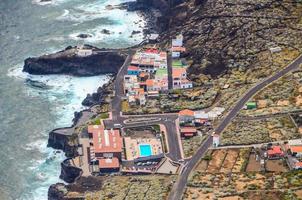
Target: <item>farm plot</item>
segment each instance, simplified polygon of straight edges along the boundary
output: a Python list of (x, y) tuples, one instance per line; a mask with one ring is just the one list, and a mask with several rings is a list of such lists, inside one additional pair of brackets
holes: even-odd
[(241, 149), (220, 149), (208, 151), (206, 156), (199, 163), (195, 169), (195, 170), (200, 171), (211, 173), (222, 173), (237, 172), (241, 172), (245, 169), (248, 162), (248, 160), (250, 152), (250, 148), (243, 148)]
[(222, 165), (227, 154), (227, 150), (217, 150), (212, 153), (212, 159), (209, 163), (208, 167), (207, 172), (219, 172), (220, 169)]
[(247, 172), (257, 172), (261, 171), (261, 168), (260, 161), (257, 161), (256, 159), (256, 155), (257, 154), (253, 153), (251, 154), (250, 154), (248, 162), (246, 169)]
[(287, 172), (288, 170), (288, 169), (287, 165), (286, 165), (284, 160), (267, 160), (265, 164), (266, 171), (273, 172)]
[(221, 167), (220, 172), (227, 173), (231, 172), (235, 163), (237, 159), (239, 154), (239, 150), (237, 149), (232, 149), (227, 151), (227, 154)]

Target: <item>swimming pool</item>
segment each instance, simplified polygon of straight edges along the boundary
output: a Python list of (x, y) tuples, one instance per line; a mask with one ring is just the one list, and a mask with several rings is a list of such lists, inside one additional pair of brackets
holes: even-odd
[(151, 156), (152, 154), (152, 150), (151, 145), (147, 144), (141, 144), (140, 146), (139, 144), (140, 156), (141, 157)]

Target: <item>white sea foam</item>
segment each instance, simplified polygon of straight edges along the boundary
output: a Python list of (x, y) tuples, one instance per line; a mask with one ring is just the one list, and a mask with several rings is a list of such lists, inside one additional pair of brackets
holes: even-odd
[[(88, 29), (84, 31), (86, 32), (83, 32), (92, 36), (84, 39), (77, 37), (79, 34), (84, 33), (79, 31), (73, 33), (69, 35), (70, 38), (74, 40), (84, 40), (87, 42), (92, 43), (96, 43), (101, 41), (105, 41), (106, 43), (110, 43), (127, 41), (133, 43), (137, 43), (141, 42), (144, 38), (144, 36), (142, 32), (142, 27), (145, 27), (145, 22), (143, 21), (139, 21), (138, 17), (135, 21), (135, 18), (131, 19), (134, 21), (131, 21), (127, 22), (127, 20), (121, 20), (125, 17), (121, 17), (120, 21), (116, 19), (116, 23), (112, 25), (101, 25), (94, 28)], [(104, 34), (103, 31), (104, 29), (109, 30), (111, 34)], [(132, 36), (132, 31), (135, 31), (141, 31), (141, 33), (133, 35)]]
[[(116, 5), (126, 1), (113, 0), (115, 1), (107, 1), (106, 3), (98, 1), (94, 1), (90, 3), (84, 5), (82, 4), (71, 9), (67, 13), (66, 9), (61, 16), (57, 17), (57, 20), (70, 21), (75, 22), (82, 23), (97, 19), (104, 19), (104, 22), (101, 21), (96, 27), (92, 27), (84, 31), (80, 30), (77, 30), (70, 34), (69, 33), (69, 37), (74, 40), (83, 40), (90, 43), (97, 43), (101, 41), (106, 41), (106, 43), (115, 42), (127, 41), (133, 43), (140, 43), (143, 39), (143, 33), (136, 34), (131, 37), (132, 31), (142, 31), (146, 24), (136, 12), (128, 12), (124, 10), (117, 9), (109, 10), (106, 9), (106, 5)], [(80, 33), (86, 33), (92, 36), (84, 39), (77, 37)], [(105, 34), (101, 31), (104, 29), (110, 30), (110, 34)]]
[[(27, 79), (41, 83), (47, 86), (47, 89), (36, 88), (29, 85), (25, 88), (29, 96), (39, 97), (48, 100), (50, 103), (52, 111), (57, 117), (56, 123), (58, 127), (70, 126), (72, 121), (74, 111), (79, 111), (84, 108), (81, 103), (88, 93), (91, 93), (96, 91), (98, 87), (108, 82), (110, 78), (105, 75), (90, 77), (76, 77), (64, 75), (49, 75), (45, 76), (35, 75), (30, 75), (27, 73), (22, 72), (22, 67), (18, 66), (9, 70), (8, 75), (25, 81)], [(46, 140), (38, 140), (25, 146), (24, 149), (28, 151), (36, 150), (42, 153), (45, 159), (40, 159), (32, 158), (30, 166), (27, 166), (24, 173), (32, 173), (32, 180), (30, 184), (33, 189), (31, 194), (26, 194), (20, 199), (25, 200), (46, 200), (48, 189), (50, 185), (59, 182), (63, 181), (59, 179), (60, 171), (60, 163), (65, 159), (64, 152), (58, 153), (53, 149), (46, 147)]]
[(41, 152), (42, 153), (46, 153), (46, 151), (47, 141), (45, 140), (40, 139), (38, 140), (37, 140), (31, 143), (27, 144), (24, 148), (24, 149), (29, 151), (32, 150), (37, 150)]
[(48, 5), (57, 5), (55, 6), (62, 4), (62, 3), (66, 3), (70, 1), (74, 1), (72, 0), (56, 0), (46, 1), (36, 0), (32, 0), (32, 3), (35, 4), (43, 6)]

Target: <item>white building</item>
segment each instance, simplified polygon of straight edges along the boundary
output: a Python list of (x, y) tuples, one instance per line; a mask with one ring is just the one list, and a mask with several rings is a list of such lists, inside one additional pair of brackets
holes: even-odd
[(81, 57), (84, 57), (92, 55), (93, 52), (92, 49), (84, 49), (84, 47), (83, 46), (79, 46), (78, 48), (77, 46), (76, 54)]
[(218, 134), (214, 134), (216, 135), (213, 135), (213, 147), (218, 147), (220, 143), (220, 136)]
[(177, 38), (173, 39), (172, 40), (172, 46), (175, 47), (182, 47), (183, 45), (183, 35), (181, 34), (175, 37)]

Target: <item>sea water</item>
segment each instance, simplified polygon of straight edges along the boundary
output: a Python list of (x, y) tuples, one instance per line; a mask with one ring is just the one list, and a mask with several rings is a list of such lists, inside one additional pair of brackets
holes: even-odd
[[(25, 58), (58, 51), (70, 45), (91, 44), (98, 47), (113, 48), (127, 47), (143, 41), (143, 34), (137, 34), (132, 38), (132, 31), (142, 30), (146, 23), (135, 13), (128, 13), (123, 10), (107, 10), (106, 5), (114, 5), (127, 1), (111, 0), (55, 0), (45, 3), (41, 3), (37, 0), (0, 0), (0, 114), (0, 199), (41, 200), (47, 199), (47, 192), (50, 185), (63, 180), (59, 180), (60, 168), (60, 162), (65, 158), (63, 153), (47, 147), (48, 134), (52, 129), (71, 125), (74, 112), (85, 108), (80, 104), (88, 93), (92, 93), (109, 80), (109, 77), (105, 75), (85, 78), (62, 75), (52, 75), (46, 76), (32, 75), (22, 72), (23, 63)], [(81, 39), (76, 36), (81, 33), (90, 34), (91, 38)], [(111, 30), (109, 35), (103, 33), (103, 29)]]

